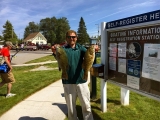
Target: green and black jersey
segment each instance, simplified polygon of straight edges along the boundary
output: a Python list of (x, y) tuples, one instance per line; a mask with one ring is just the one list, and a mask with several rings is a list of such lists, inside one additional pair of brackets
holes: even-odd
[(66, 52), (68, 59), (69, 65), (69, 69), (67, 70), (68, 76), (68, 80), (63, 80), (62, 78), (62, 83), (65, 84), (74, 84), (85, 83), (86, 81), (87, 80), (83, 80), (83, 76), (84, 72), (82, 68), (82, 64), (84, 55), (86, 51), (86, 48), (77, 43), (75, 47), (76, 48), (71, 48), (69, 45), (65, 46), (63, 46), (63, 47)]

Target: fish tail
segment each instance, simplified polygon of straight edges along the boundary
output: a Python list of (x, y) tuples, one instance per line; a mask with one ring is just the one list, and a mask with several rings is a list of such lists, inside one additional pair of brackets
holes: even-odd
[(88, 79), (88, 72), (89, 71), (85, 72), (84, 73), (83, 79), (86, 80)]

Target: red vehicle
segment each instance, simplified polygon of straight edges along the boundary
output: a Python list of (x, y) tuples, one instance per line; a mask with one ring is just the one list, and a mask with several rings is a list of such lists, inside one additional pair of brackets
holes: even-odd
[(66, 44), (66, 43), (67, 42), (63, 42), (58, 45), (62, 46)]
[(48, 50), (51, 49), (51, 46), (47, 45), (42, 45), (44, 44), (40, 45), (39, 44), (38, 49), (44, 50)]

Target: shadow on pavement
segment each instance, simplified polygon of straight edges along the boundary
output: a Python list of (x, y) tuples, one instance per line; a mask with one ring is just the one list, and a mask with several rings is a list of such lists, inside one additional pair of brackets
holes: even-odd
[(25, 116), (18, 119), (21, 120), (47, 120), (47, 119), (40, 117), (33, 117)]
[(61, 96), (64, 97), (64, 93), (61, 93)]
[(68, 112), (67, 108), (67, 105), (66, 104), (56, 103), (52, 103), (52, 105), (57, 105), (64, 114), (67, 115), (67, 110)]

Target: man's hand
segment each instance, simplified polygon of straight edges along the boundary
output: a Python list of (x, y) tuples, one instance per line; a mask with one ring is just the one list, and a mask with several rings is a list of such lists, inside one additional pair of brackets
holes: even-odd
[(99, 46), (98, 45), (94, 45), (95, 51), (96, 52), (100, 51), (99, 50)]
[(12, 71), (12, 67), (9, 61), (8, 62), (8, 57), (4, 56), (4, 59), (9, 68), (9, 71)]
[(12, 66), (9, 67), (9, 72), (12, 71)]
[(51, 49), (54, 54), (56, 54), (56, 47), (59, 45), (57, 44), (56, 44), (52, 46)]

